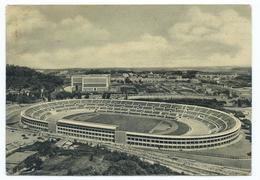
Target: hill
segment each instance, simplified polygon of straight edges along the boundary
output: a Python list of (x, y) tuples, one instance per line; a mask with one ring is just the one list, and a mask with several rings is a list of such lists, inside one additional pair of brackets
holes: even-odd
[(7, 96), (7, 100), (12, 101), (20, 101), (21, 97), (24, 96), (28, 99), (37, 99), (41, 97), (41, 89), (43, 89), (46, 96), (52, 92), (58, 87), (62, 85), (63, 85), (63, 80), (60, 78), (56, 76), (48, 74), (44, 74), (36, 71), (27, 67), (16, 66), (7, 64), (6, 67), (6, 84)]
[(51, 75), (47, 74), (43, 74), (27, 67), (23, 67), (11, 65), (7, 65), (6, 68), (6, 85), (7, 89), (21, 89), (26, 88), (33, 90), (35, 90), (43, 88), (49, 91), (53, 91), (56, 87), (61, 85), (63, 84), (63, 80), (56, 76)]

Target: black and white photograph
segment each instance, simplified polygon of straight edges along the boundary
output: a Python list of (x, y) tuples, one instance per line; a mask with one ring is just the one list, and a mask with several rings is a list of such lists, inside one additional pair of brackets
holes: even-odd
[(243, 4), (176, 5), (172, 4), (156, 5), (87, 5), (18, 5), (5, 6), (6, 41), (5, 84), (5, 152), (5, 176), (248, 176), (252, 175), (252, 40), (251, 6)]

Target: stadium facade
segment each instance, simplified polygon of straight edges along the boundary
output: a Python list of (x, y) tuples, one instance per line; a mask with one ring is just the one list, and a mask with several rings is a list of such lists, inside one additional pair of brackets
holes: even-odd
[[(91, 99), (75, 99), (71, 100), (66, 100), (56, 101), (34, 105), (21, 112), (21, 122), (31, 128), (57, 135), (68, 137), (79, 140), (94, 141), (106, 143), (112, 143), (125, 144), (138, 147), (142, 147), (158, 149), (175, 150), (187, 150), (208, 149), (220, 147), (228, 145), (236, 141), (240, 134), (241, 122), (233, 116), (221, 111), (199, 106), (168, 103), (151, 102), (123, 100)], [(144, 133), (125, 131), (120, 130), (116, 125), (94, 123), (56, 118), (49, 118), (51, 114), (66, 112), (68, 111), (87, 112), (97, 112), (134, 115), (155, 118), (153, 117), (163, 118), (169, 120), (175, 120), (180, 117), (184, 117), (188, 119), (193, 119), (202, 122), (210, 129), (210, 133), (199, 135), (163, 135), (148, 133)], [(187, 124), (190, 124), (187, 119)]]
[(74, 91), (89, 92), (101, 92), (108, 91), (110, 87), (110, 75), (108, 74), (91, 74), (89, 75), (75, 75), (71, 76), (71, 86)]

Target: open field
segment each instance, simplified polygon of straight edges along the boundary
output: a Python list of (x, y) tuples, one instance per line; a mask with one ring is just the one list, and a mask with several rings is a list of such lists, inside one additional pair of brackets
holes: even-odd
[[(185, 124), (180, 122), (174, 121), (170, 121), (164, 122), (164, 120), (165, 119), (140, 116), (130, 115), (115, 114), (109, 113), (82, 113), (78, 114), (70, 115), (63, 118), (66, 119), (70, 119), (79, 121), (83, 121), (96, 123), (109, 124), (117, 125), (119, 126), (119, 130), (126, 131), (145, 133), (165, 134), (174, 135), (180, 135), (186, 133), (189, 129), (189, 127)], [(160, 124), (164, 124), (161, 127)]]

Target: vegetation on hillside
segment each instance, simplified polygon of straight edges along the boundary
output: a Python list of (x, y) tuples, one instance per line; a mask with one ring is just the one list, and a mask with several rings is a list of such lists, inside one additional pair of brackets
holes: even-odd
[[(29, 158), (26, 163), (28, 168), (30, 171), (26, 171), (22, 172), (22, 175), (82, 175), (86, 176), (87, 175), (179, 175), (179, 173), (173, 171), (168, 168), (157, 163), (153, 164), (143, 161), (139, 157), (132, 155), (127, 154), (123, 152), (115, 151), (112, 152), (103, 146), (97, 145), (95, 146), (73, 142), (75, 143), (73, 144), (79, 146), (75, 149), (65, 149), (55, 146), (55, 142), (51, 141), (47, 141), (43, 142), (36, 142), (35, 144), (25, 147), (19, 149), (18, 151), (37, 151), (39, 155), (34, 158)], [(31, 172), (32, 166), (33, 163), (35, 170)], [(41, 159), (46, 159), (42, 161)]]
[(63, 85), (63, 80), (57, 76), (46, 74), (41, 73), (27, 67), (23, 67), (11, 65), (6, 64), (6, 79), (7, 99), (8, 101), (24, 103), (28, 102), (33, 101), (40, 98), (41, 96), (41, 90), (43, 90), (45, 94), (45, 95), (50, 93), (54, 91), (59, 86)]

